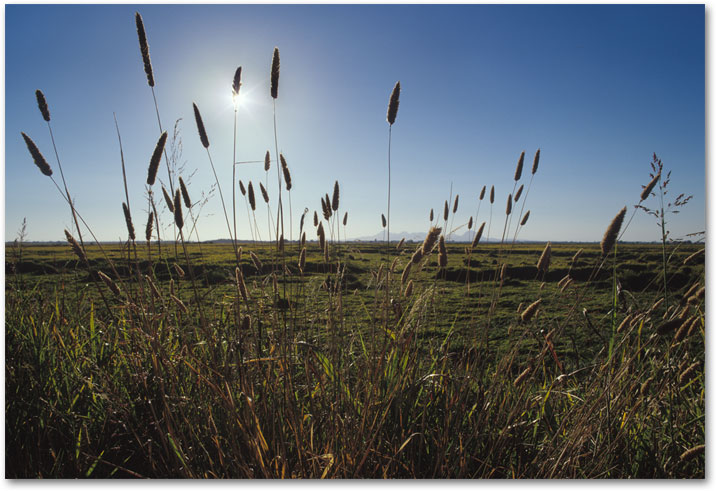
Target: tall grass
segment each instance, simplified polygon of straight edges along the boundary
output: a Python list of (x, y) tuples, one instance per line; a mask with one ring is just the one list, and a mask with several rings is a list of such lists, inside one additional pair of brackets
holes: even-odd
[[(297, 245), (283, 239), (282, 176), (290, 193), (291, 177), (278, 144), (275, 113), (279, 68), (276, 48), (270, 76), (278, 182), (276, 222), (267, 225), (267, 244), (238, 244), (238, 233), (258, 235), (253, 182), (239, 186), (248, 203), (246, 227), (236, 226), (236, 142), (233, 149), (232, 221), (223, 207), (234, 255), (198, 257), (185, 239), (185, 210), (193, 205), (183, 178), (163, 192), (181, 254), (151, 254), (152, 223), (159, 223), (153, 200), (146, 227), (147, 261), (140, 261), (134, 239), (114, 252), (98, 242), (90, 249), (67, 232), (68, 249), (77, 259), (65, 259), (57, 275), (6, 284), (6, 477), (371, 478), (496, 478), (705, 477), (704, 298), (702, 255), (688, 253), (681, 265), (663, 261), (684, 284), (665, 281), (663, 271), (650, 271), (641, 292), (624, 289), (627, 255), (618, 238), (629, 225), (624, 207), (606, 230), (600, 249), (588, 248), (565, 261), (566, 249), (548, 243), (542, 254), (531, 248), (529, 267), (511, 260), (519, 228), (526, 226), (530, 211), (523, 212), (533, 178), (522, 195), (522, 153), (506, 205), (501, 243), (480, 244), (486, 225), (489, 239), (495, 193), (490, 189), (490, 219), (469, 218), (477, 230), (469, 247), (449, 244), (447, 200), (442, 229), (434, 221), (416, 250), (402, 239), (397, 248), (346, 243), (347, 210), (343, 215), (344, 243), (340, 242), (339, 186), (321, 198), (323, 219), (314, 211), (315, 241), (307, 242), (303, 211)], [(381, 221), (390, 239), (390, 146), (400, 87), (397, 83), (389, 102), (388, 211)], [(148, 165), (149, 198), (167, 136), (163, 131)], [(142, 20), (135, 16), (148, 84), (155, 87)], [(23, 133), (33, 162), (51, 178), (51, 169), (35, 142)], [(194, 106), (200, 142), (208, 151), (209, 141), (198, 108)], [(68, 194), (53, 181), (64, 201), (91, 234)], [(128, 197), (123, 208), (130, 238), (134, 227)], [(28, 267), (21, 251), (15, 252), (13, 271)], [(50, 112), (37, 96), (42, 117), (47, 121)], [(267, 206), (269, 187), (258, 183)], [(221, 185), (208, 153), (222, 203)], [(513, 309), (514, 295), (525, 307)], [(453, 221), (458, 209), (457, 194), (453, 202)], [(654, 303), (654, 295), (673, 302)], [(538, 149), (531, 173), (537, 171)], [(603, 268), (611, 256), (611, 271)]]

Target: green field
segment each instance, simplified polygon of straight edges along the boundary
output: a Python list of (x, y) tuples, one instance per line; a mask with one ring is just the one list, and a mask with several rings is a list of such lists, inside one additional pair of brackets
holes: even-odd
[[(299, 271), (299, 244), (287, 244), (283, 255), (272, 244), (241, 244), (240, 268), (248, 292), (245, 300), (237, 284), (235, 252), (230, 244), (182, 244), (164, 243), (160, 256), (157, 244), (86, 246), (87, 262), (80, 261), (69, 245), (8, 244), (6, 251), (6, 460), (7, 476), (231, 477), (704, 477), (703, 454), (691, 460), (681, 454), (704, 443), (704, 325), (703, 294), (704, 258), (702, 244), (668, 244), (665, 298), (661, 244), (621, 244), (605, 261), (598, 244), (552, 244), (548, 271), (536, 269), (545, 244), (447, 244), (447, 267), (439, 268), (437, 248), (400, 279), (418, 243), (329, 243), (328, 262), (316, 242), (309, 242), (303, 272)], [(528, 305), (541, 300), (535, 316), (522, 318)], [(112, 279), (106, 284), (97, 271)]]

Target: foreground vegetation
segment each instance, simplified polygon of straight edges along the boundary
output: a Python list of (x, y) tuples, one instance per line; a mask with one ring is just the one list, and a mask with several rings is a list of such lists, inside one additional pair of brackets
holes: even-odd
[[(450, 196), (440, 217), (430, 216), (423, 242), (346, 243), (338, 183), (312, 219), (307, 213), (295, 224), (291, 216), (290, 175), (285, 159), (266, 156), (266, 168), (277, 167), (278, 189), (260, 188), (265, 204), (278, 202), (263, 243), (238, 243), (234, 191), (230, 218), (218, 178), (217, 185), (231, 240), (228, 244), (189, 243), (201, 210), (191, 199), (175, 158), (164, 153), (168, 138), (163, 129), (150, 163), (146, 191), (149, 213), (144, 240), (137, 239), (128, 196), (124, 208), (128, 241), (113, 245), (84, 240), (93, 234), (73, 204), (67, 183), (58, 184), (36, 144), (24, 134), (33, 162), (54, 182), (76, 225), (64, 246), (27, 245), (19, 238), (6, 253), (6, 477), (214, 477), (297, 478), (408, 477), (489, 478), (704, 477), (705, 410), (704, 345), (704, 246), (670, 242), (666, 225), (670, 207), (686, 204), (684, 196), (648, 209), (653, 196), (667, 197), (668, 176), (655, 155), (651, 175), (636, 205), (653, 214), (660, 226), (660, 245), (624, 244), (618, 240), (632, 218), (624, 207), (608, 226), (601, 244), (522, 244), (515, 240), (530, 216), (524, 207), (539, 160), (538, 150), (524, 195), (521, 186), (524, 152), (520, 156), (506, 210), (492, 223), (493, 186), (488, 199), (484, 187), (478, 201), (490, 205), (490, 217), (479, 228), (480, 210), (465, 223), (454, 224), (459, 198)], [(252, 183), (240, 183), (252, 235), (260, 229), (250, 217), (257, 206)], [(150, 88), (155, 89), (143, 23), (137, 14), (140, 45)], [(153, 191), (163, 153), (167, 171), (163, 204)], [(453, 244), (445, 239), (462, 226), (474, 231), (472, 244)], [(386, 116), (391, 129), (396, 120), (400, 84), (395, 85)], [(207, 134), (195, 104), (196, 127), (213, 169)], [(271, 72), (271, 96), (278, 99), (278, 49)], [(479, 241), (486, 228), (503, 231), (501, 241)], [(284, 225), (297, 225), (299, 241), (283, 240)], [(48, 104), (38, 90), (39, 109), (51, 132)], [(240, 68), (234, 77), (234, 94), (240, 90)], [(389, 238), (390, 215), (382, 220)]]

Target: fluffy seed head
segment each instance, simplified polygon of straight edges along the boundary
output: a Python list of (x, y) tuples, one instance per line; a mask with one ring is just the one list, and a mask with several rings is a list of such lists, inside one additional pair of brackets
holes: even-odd
[(122, 203), (123, 211), (125, 218), (127, 228), (129, 237), (130, 240), (135, 241), (135, 230), (132, 221), (130, 212), (128, 207), (126, 203)]
[(248, 195), (249, 203), (253, 212), (256, 210), (256, 204), (254, 191), (253, 186), (251, 181), (249, 181), (248, 190)]
[(519, 158), (514, 177), (514, 181), (518, 181), (521, 177), (524, 161), (525, 153), (523, 150)]
[(528, 210), (523, 217), (520, 223), (520, 226), (524, 226), (528, 220), (530, 215), (530, 210)]
[(183, 215), (181, 205), (181, 195), (179, 190), (176, 190), (174, 200), (174, 213), (175, 223), (177, 227), (181, 230), (184, 223), (183, 219)]
[(412, 278), (408, 283), (406, 288), (405, 291), (405, 297), (407, 298), (411, 296), (413, 291), (413, 286), (414, 284)]
[(145, 71), (147, 77), (148, 85), (153, 88), (155, 84), (147, 40), (144, 26), (142, 18), (140, 14), (136, 11), (135, 15), (135, 19), (139, 43)]
[(270, 161), (271, 163), (270, 157), (270, 153), (267, 149), (265, 156), (264, 163), (264, 170), (267, 171), (270, 169)]
[(490, 196), (490, 203), (492, 204), (494, 203), (495, 193), (494, 188), (494, 184), (492, 187), (491, 185)]
[(279, 76), (280, 68), (280, 62), (279, 49), (275, 46), (273, 53), (270, 78), (271, 80), (271, 96), (273, 99), (277, 99), (278, 95)]
[(281, 153), (280, 155), (280, 160), (282, 168), (283, 175), (287, 191), (291, 191), (290, 190), (292, 186), (291, 175), (285, 159), (283, 155)]
[(245, 197), (246, 193), (246, 189), (242, 181), (240, 179), (239, 182), (240, 191)]
[(600, 245), (601, 247), (602, 256), (607, 256), (616, 242), (617, 237), (626, 213), (626, 207), (623, 207), (611, 222), (605, 233)]
[(387, 120), (390, 125), (394, 125), (398, 110), (400, 93), (400, 82), (398, 81), (395, 85), (392, 91), (389, 102), (387, 114)]
[(191, 208), (191, 201), (185, 184), (181, 176), (179, 178), (180, 189), (183, 200), (186, 208), (189, 209)]
[(438, 263), (441, 268), (445, 268), (447, 265), (447, 251), (446, 249), (444, 235), (441, 235), (439, 239), (438, 248), (439, 252), (438, 257)]
[(513, 195), (509, 194), (507, 199), (506, 210), (506, 214), (508, 217), (511, 213), (512, 209), (512, 196)]
[(660, 178), (660, 173), (657, 173), (652, 179), (644, 188), (640, 196), (640, 201), (643, 201), (648, 198), (648, 197), (654, 188)]
[(523, 183), (518, 189), (514, 197), (514, 201), (516, 204), (521, 196), (524, 187)]
[[(314, 209), (314, 217), (313, 221), (314, 223), (314, 227), (318, 226), (319, 221), (318, 220), (318, 216), (316, 211)], [(325, 210), (325, 205), (324, 208)], [(322, 200), (323, 202), (323, 199)]]
[(429, 221), (432, 222), (434, 218), (434, 211), (431, 207), (429, 218)]
[(39, 150), (34, 141), (24, 133), (21, 133), (29, 151), (33, 159), (35, 164), (45, 176), (52, 176), (52, 170), (44, 157)]
[(384, 229), (387, 225), (387, 223), (386, 218), (384, 214), (381, 214), (382, 226)]
[(338, 181), (335, 181), (332, 198), (331, 202), (333, 211), (337, 211), (339, 207), (339, 202), (340, 194)]
[(476, 234), (471, 245), (471, 248), (475, 248), (478, 244), (481, 237), (483, 233), (486, 222), (483, 222), (476, 233)]
[(539, 164), (540, 154), (540, 149), (538, 149), (535, 154), (532, 168), (531, 173), (533, 176), (536, 172)]
[(541, 303), (542, 299), (538, 299), (538, 300), (530, 304), (521, 314), (521, 318), (524, 323), (529, 322), (533, 318), (537, 311)]
[(404, 244), (405, 242), (405, 237), (401, 238), (396, 247), (396, 250), (400, 250)]
[(470, 230), (472, 229), (473, 221), (473, 217), (471, 217), (473, 216), (469, 217), (468, 226), (468, 230)]
[(679, 380), (680, 385), (684, 386), (694, 378), (697, 376), (697, 370), (700, 366), (699, 362), (695, 362), (689, 366), (689, 367), (682, 371), (680, 375)]
[(449, 214), (449, 206), (447, 200), (446, 200), (444, 204), (444, 212), (443, 214), (445, 222), (448, 218)]
[(538, 261), (537, 266), (538, 271), (542, 271), (546, 273), (549, 267), (551, 258), (551, 242), (548, 242), (540, 257)]
[(343, 225), (346, 226), (347, 224), (347, 222), (348, 212), (345, 212), (343, 220)]
[(401, 276), (401, 286), (403, 286), (409, 277), (413, 262), (409, 261), (406, 265), (403, 272)]
[(480, 193), (479, 198), (480, 202), (484, 198), (486, 190), (486, 186), (483, 186)]
[(515, 379), (514, 384), (515, 387), (520, 386), (527, 378), (531, 372), (531, 367), (528, 367)]
[(423, 256), (422, 250), (421, 247), (418, 247), (411, 257), (411, 262), (417, 264), (419, 263)]
[(173, 213), (174, 211), (173, 199), (167, 190), (162, 185), (162, 190), (165, 200), (165, 201), (170, 212)]
[(697, 456), (705, 453), (705, 445), (701, 444), (691, 448), (682, 453), (680, 457), (680, 462), (685, 462), (691, 460)]
[(151, 156), (149, 165), (147, 183), (150, 187), (154, 184), (159, 166), (161, 161), (161, 157), (164, 150), (167, 139), (167, 133), (165, 130), (161, 135), (156, 144), (152, 156)]
[(452, 213), (454, 214), (457, 212), (459, 199), (459, 195), (456, 195), (454, 202)]
[(209, 147), (209, 142), (202, 118), (197, 105), (193, 103), (194, 114), (197, 127), (201, 142), (204, 147), (207, 148)]
[(43, 93), (41, 90), (36, 90), (36, 95), (38, 106), (43, 118), (46, 122), (50, 122), (50, 115), (48, 107), (47, 102)]
[(427, 256), (433, 249), (442, 231), (442, 228), (435, 227), (431, 227), (422, 245), (421, 256)]
[(185, 273), (183, 269), (177, 263), (173, 263), (173, 266), (179, 278), (183, 278), (185, 275)]
[(70, 233), (70, 232), (65, 229), (64, 231), (68, 242), (70, 244), (73, 251), (78, 257), (81, 260), (86, 262), (87, 258), (85, 252), (77, 241)]
[(101, 271), (98, 271), (98, 275), (112, 293), (118, 296), (121, 294), (119, 287), (115, 284), (113, 280)]

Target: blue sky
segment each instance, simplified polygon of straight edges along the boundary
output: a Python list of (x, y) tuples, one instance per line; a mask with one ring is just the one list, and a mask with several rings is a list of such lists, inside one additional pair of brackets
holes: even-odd
[[(649, 177), (651, 154), (656, 152), (672, 172), (670, 196), (693, 193), (694, 199), (669, 222), (673, 238), (705, 230), (705, 38), (703, 5), (620, 6), (460, 5), (223, 5), (219, 6), (155, 5), (6, 5), (5, 18), (5, 237), (11, 241), (25, 216), (28, 224), (28, 240), (63, 240), (63, 229), (71, 227), (71, 215), (51, 182), (35, 168), (19, 132), (32, 136), (59, 177), (49, 134), (35, 103), (36, 88), (47, 96), (60, 159), (78, 209), (101, 240), (127, 238), (121, 204), (125, 199), (113, 112), (119, 120), (135, 225), (141, 231), (146, 218), (145, 182), (148, 162), (159, 135), (151, 92), (146, 83), (135, 30), (134, 11), (144, 17), (156, 82), (156, 94), (164, 127), (179, 119), (188, 188), (193, 197), (208, 192), (215, 181), (193, 120), (192, 101), (200, 107), (211, 143), (210, 149), (230, 212), (233, 115), (230, 86), (236, 66), (243, 66), (243, 101), (239, 109), (237, 160), (261, 160), (268, 149), (274, 157), (272, 101), (269, 92), (269, 71), (274, 45), (281, 51), (281, 75), (276, 109), (279, 147), (291, 167), (294, 230), (303, 208), (320, 209), (320, 199), (338, 179), (341, 186), (341, 213), (349, 211), (348, 236), (369, 236), (380, 231), (380, 214), (386, 211), (388, 126), (385, 117), (389, 95), (397, 79), (402, 83), (401, 103), (392, 134), (391, 234), (426, 231), (431, 207), (438, 214), (452, 189), (461, 196), (455, 226), (474, 215), (481, 186), (496, 186), (492, 233), (502, 228), (506, 196), (512, 191), (515, 166), (521, 150), (527, 154), (522, 180), (527, 184), (534, 151), (541, 147), (540, 165), (526, 202), (531, 218), (520, 234), (521, 239), (597, 241), (621, 206), (633, 207)], [(198, 229), (202, 240), (229, 236), (216, 194), (201, 210)], [(624, 236), (626, 240), (659, 240), (660, 234), (652, 218), (638, 212)], [(236, 169), (242, 181), (266, 182), (261, 164), (244, 164)], [(239, 239), (250, 238), (243, 198), (238, 196)], [(276, 177), (273, 163), (269, 183), (273, 211), (276, 203)], [(259, 202), (256, 219), (266, 235), (265, 207)], [(484, 202), (477, 223), (490, 219)], [(158, 175), (167, 182), (164, 161)], [(164, 209), (164, 225), (171, 223)]]

